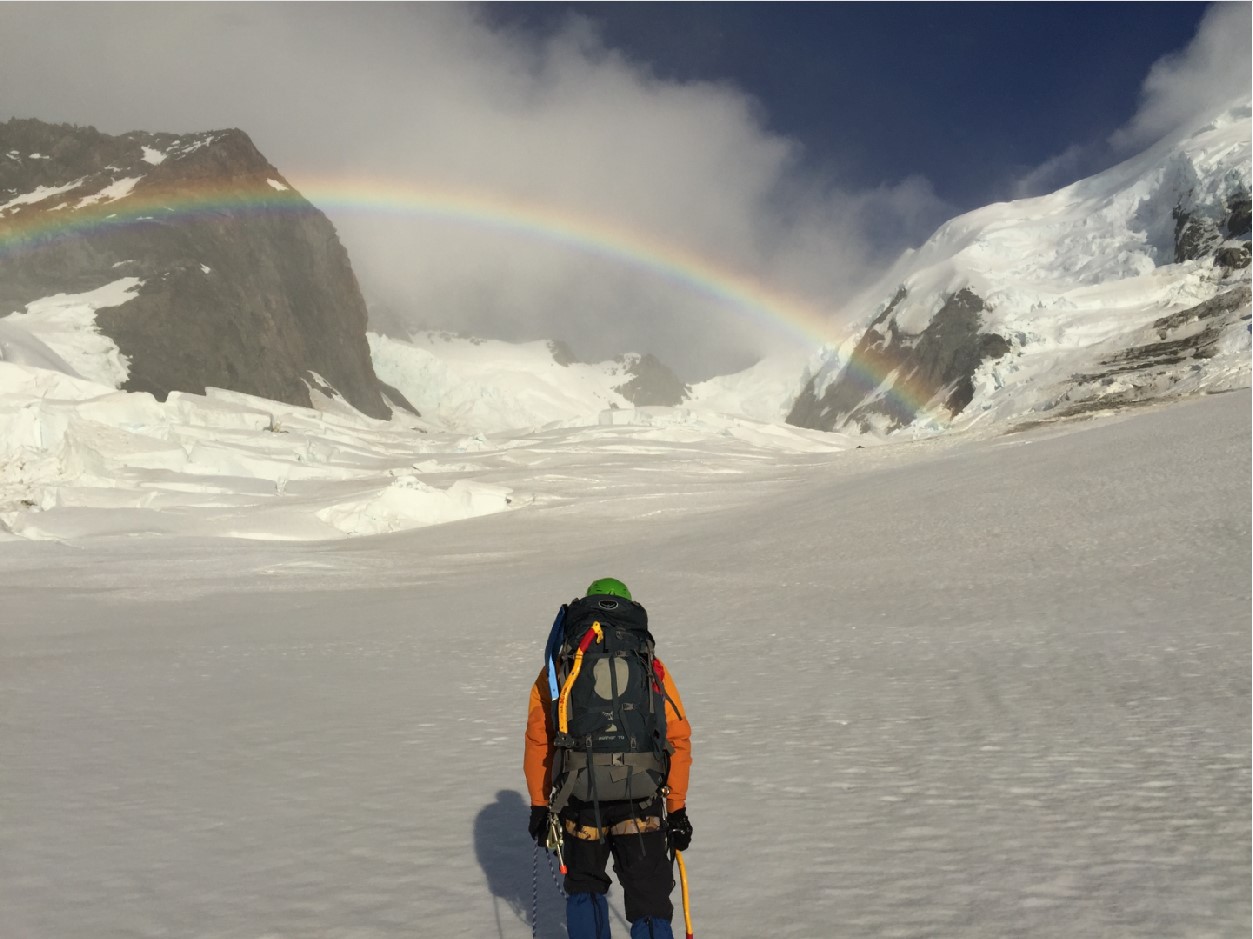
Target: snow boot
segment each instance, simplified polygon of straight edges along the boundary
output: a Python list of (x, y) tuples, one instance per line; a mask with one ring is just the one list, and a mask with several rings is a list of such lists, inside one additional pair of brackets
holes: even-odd
[(670, 921), (653, 917), (645, 917), (633, 922), (630, 935), (632, 939), (674, 939)]
[(569, 939), (610, 939), (610, 925), (607, 899), (605, 895), (585, 892), (570, 893), (567, 899), (567, 930)]

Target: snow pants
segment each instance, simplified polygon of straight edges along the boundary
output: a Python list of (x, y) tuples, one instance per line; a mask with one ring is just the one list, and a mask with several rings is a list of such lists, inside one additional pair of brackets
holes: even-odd
[(656, 798), (642, 802), (600, 802), (600, 829), (596, 825), (595, 807), (573, 801), (561, 814), (567, 872), (564, 885), (569, 898), (567, 904), (567, 928), (570, 939), (609, 939), (608, 906), (604, 898), (612, 882), (605, 869), (612, 856), (613, 870), (623, 890), (626, 919), (632, 924), (631, 939), (672, 939), (673, 906), (670, 897), (674, 886), (673, 867), (662, 822), (660, 800)]

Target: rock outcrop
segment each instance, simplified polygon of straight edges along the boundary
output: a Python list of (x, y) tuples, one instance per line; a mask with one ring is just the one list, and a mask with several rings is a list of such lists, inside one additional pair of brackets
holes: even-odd
[(650, 353), (625, 355), (616, 360), (623, 364), (625, 373), (631, 376), (629, 380), (613, 389), (637, 407), (662, 406), (676, 406), (688, 398), (690, 387), (676, 376), (673, 371)]
[(164, 397), (171, 391), (201, 393), (210, 385), (304, 406), (312, 405), (311, 387), (324, 395), (328, 387), (364, 414), (383, 419), (392, 413), (373, 370), (366, 338), (366, 307), (345, 250), (329, 220), (297, 192), (239, 129), (188, 135), (138, 133), (110, 136), (89, 128), (16, 119), (0, 124), (0, 316), (23, 311), (27, 304), (50, 295), (91, 291), (125, 276), (141, 281), (133, 300), (96, 312), (96, 328), (114, 342), (130, 366), (123, 388)]
[[(913, 422), (924, 405), (932, 401), (955, 416), (973, 399), (973, 374), (986, 358), (998, 358), (1010, 349), (1008, 341), (997, 333), (983, 332), (981, 314), (986, 309), (983, 299), (966, 287), (945, 298), (920, 334), (906, 333), (891, 315), (908, 295), (903, 286), (860, 338), (852, 357), (860, 367), (844, 369), (819, 395), (812, 380), (805, 386), (787, 418), (789, 424), (826, 429), (855, 427), (863, 431), (890, 432)], [(890, 389), (906, 389), (903, 393), (888, 394)]]

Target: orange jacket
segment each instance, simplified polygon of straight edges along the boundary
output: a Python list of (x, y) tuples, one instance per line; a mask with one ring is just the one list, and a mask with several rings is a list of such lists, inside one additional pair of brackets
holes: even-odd
[[(554, 731), (552, 717), (552, 701), (546, 667), (540, 673), (530, 692), (524, 760), (524, 768), (531, 804), (535, 806), (547, 805), (552, 786), (551, 775)], [(667, 811), (672, 812), (685, 806), (686, 796), (692, 760), (690, 738), (691, 732), (679, 694), (671, 676), (659, 660), (655, 659), (667, 699), (666, 706), (666, 737), (673, 747), (667, 784), (670, 790), (667, 800)]]

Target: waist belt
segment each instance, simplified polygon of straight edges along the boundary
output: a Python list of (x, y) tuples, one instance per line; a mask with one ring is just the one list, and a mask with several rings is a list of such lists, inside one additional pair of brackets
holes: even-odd
[(610, 835), (618, 836), (640, 834), (661, 830), (661, 819), (658, 815), (644, 818), (630, 818), (608, 827), (600, 828), (593, 825), (577, 825), (573, 820), (566, 820), (564, 826), (567, 833), (580, 840), (589, 841), (600, 841)]

